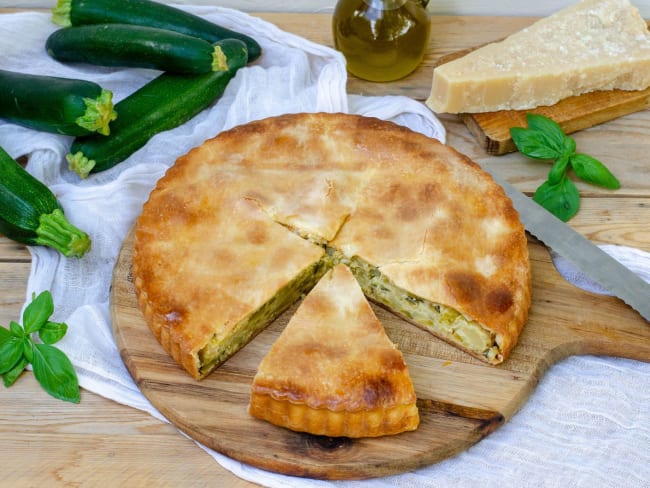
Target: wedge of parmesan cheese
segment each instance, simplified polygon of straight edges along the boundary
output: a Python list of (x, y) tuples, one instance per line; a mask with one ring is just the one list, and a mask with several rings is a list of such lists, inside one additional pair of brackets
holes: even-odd
[(617, 89), (628, 90), (641, 90), (650, 86), (650, 33), (646, 24), (635, 7), (627, 0), (585, 0), (541, 20), (501, 41), (486, 45), (458, 59), (439, 66), (434, 70), (431, 93), (426, 103), (436, 113), (472, 113), (514, 109), (520, 110), (554, 104), (565, 98), (592, 91)]

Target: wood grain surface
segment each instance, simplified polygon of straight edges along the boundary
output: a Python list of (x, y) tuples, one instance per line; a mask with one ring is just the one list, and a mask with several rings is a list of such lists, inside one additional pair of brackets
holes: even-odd
[[(527, 110), (505, 110), (492, 112), (459, 114), (461, 118), (482, 148), (490, 155), (502, 155), (517, 150), (509, 132), (512, 127), (527, 127), (526, 113), (532, 113), (546, 116), (558, 123), (565, 133), (570, 134), (650, 107), (650, 88), (643, 90), (633, 91), (613, 90), (592, 92), (564, 99), (551, 106), (542, 106)], [(459, 58), (479, 47), (478, 46), (443, 56), (434, 64), (434, 68)]]
[(650, 328), (644, 319), (617, 299), (587, 293), (566, 282), (556, 271), (545, 248), (534, 242), (529, 243), (533, 272), (533, 303), (529, 320), (511, 357), (496, 368), (471, 357), (379, 307), (373, 306), (389, 336), (404, 354), (416, 391), (421, 422), (416, 431), (388, 437), (356, 440), (320, 437), (288, 430), (251, 417), (247, 411), (251, 382), (259, 363), (295, 311), (296, 304), (203, 381), (196, 381), (177, 365), (158, 343), (144, 321), (135, 297), (131, 273), (133, 233), (126, 239), (115, 268), (111, 294), (111, 315), (116, 341), (125, 364), (141, 390), (157, 409), (181, 430), (200, 442), (228, 456), (254, 466), (285, 474), (326, 479), (361, 479), (401, 473), (437, 462), (470, 447), (504, 423), (522, 406), (547, 368), (559, 360), (573, 354), (601, 354), (650, 361)]

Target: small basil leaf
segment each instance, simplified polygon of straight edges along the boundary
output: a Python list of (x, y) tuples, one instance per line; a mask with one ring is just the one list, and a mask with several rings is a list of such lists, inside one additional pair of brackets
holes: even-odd
[(565, 222), (571, 219), (579, 211), (579, 193), (572, 181), (565, 176), (556, 184), (552, 184), (547, 181), (538, 188), (532, 199), (561, 220)]
[(3, 342), (0, 346), (0, 374), (4, 375), (13, 368), (23, 355), (22, 339), (14, 337), (12, 337), (8, 340)]
[(567, 143), (567, 139), (571, 139), (566, 136), (560, 126), (556, 122), (549, 118), (538, 114), (527, 113), (526, 116), (527, 123), (530, 130), (543, 133), (546, 138), (546, 144), (560, 153), (565, 151)]
[(25, 336), (25, 332), (21, 325), (14, 321), (10, 321), (10, 332), (12, 336), (19, 338), (21, 338)]
[(553, 165), (549, 172), (547, 180), (549, 184), (553, 185), (559, 183), (561, 179), (565, 176), (566, 170), (569, 164), (570, 158), (565, 155), (558, 159)]
[(58, 399), (75, 403), (79, 403), (80, 399), (80, 394), (77, 375), (72, 364), (66, 355), (61, 351), (55, 347), (47, 344), (34, 344), (34, 353), (32, 362), (34, 375), (44, 390), (54, 397)]
[(537, 159), (548, 160), (557, 159), (562, 155), (561, 151), (551, 145), (544, 133), (517, 127), (510, 128), (511, 137), (517, 148), (521, 153), (531, 158)]
[(23, 349), (23, 354), (27, 360), (31, 363), (33, 359), (33, 349), (34, 343), (31, 338), (28, 336), (22, 339)]
[(39, 338), (46, 344), (53, 344), (57, 342), (62, 338), (63, 338), (67, 331), (67, 323), (61, 323), (47, 321), (38, 331)]
[(585, 154), (573, 154), (570, 159), (571, 165), (577, 176), (589, 183), (609, 189), (616, 189), (620, 188), (620, 181), (598, 160)]
[(27, 359), (23, 355), (21, 358), (12, 369), (7, 372), (3, 375), (3, 383), (5, 387), (9, 387), (14, 384), (17, 379), (22, 373), (25, 369), (28, 363)]
[(23, 327), (28, 334), (35, 332), (43, 326), (52, 314), (54, 310), (54, 306), (52, 296), (49, 291), (44, 291), (35, 297), (29, 305), (27, 305), (23, 314)]
[(567, 156), (571, 155), (575, 152), (576, 148), (576, 143), (574, 139), (570, 137), (566, 136), (564, 137), (563, 146), (563, 154), (567, 155)]

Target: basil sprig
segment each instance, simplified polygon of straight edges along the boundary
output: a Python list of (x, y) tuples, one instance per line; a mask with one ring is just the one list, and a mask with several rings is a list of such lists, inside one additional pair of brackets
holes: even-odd
[(528, 113), (526, 117), (528, 128), (514, 127), (510, 129), (511, 136), (518, 150), (526, 156), (534, 159), (554, 161), (546, 180), (536, 191), (533, 197), (534, 201), (565, 222), (569, 220), (578, 212), (580, 204), (580, 195), (578, 189), (568, 175), (571, 168), (577, 177), (588, 183), (610, 189), (620, 189), (620, 182), (600, 161), (588, 155), (576, 152), (576, 144), (574, 139), (566, 135), (558, 124), (547, 117), (537, 114)]
[[(67, 324), (48, 321), (54, 310), (52, 295), (49, 291), (45, 291), (33, 297), (31, 303), (24, 309), (22, 326), (15, 321), (11, 321), (8, 329), (0, 325), (0, 371), (5, 387), (11, 386), (30, 363), (35, 377), (45, 391), (55, 398), (74, 403), (80, 403), (80, 394), (77, 376), (73, 366), (68, 357), (60, 350), (52, 345), (60, 340), (67, 333)], [(32, 336), (37, 333), (41, 342), (36, 342)]]

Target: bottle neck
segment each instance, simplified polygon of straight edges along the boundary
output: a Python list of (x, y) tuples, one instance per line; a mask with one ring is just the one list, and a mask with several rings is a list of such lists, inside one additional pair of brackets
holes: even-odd
[(379, 10), (393, 10), (401, 8), (408, 0), (362, 0), (367, 4), (369, 8)]
[(425, 10), (430, 0), (363, 0), (370, 8), (382, 10), (391, 10), (400, 8), (409, 1), (412, 1), (420, 5)]

